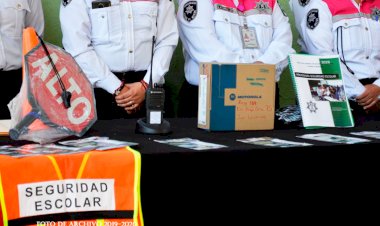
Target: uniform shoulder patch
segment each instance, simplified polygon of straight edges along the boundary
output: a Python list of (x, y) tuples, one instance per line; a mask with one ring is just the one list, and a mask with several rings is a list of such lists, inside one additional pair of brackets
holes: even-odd
[(307, 23), (306, 23), (308, 28), (311, 29), (313, 29), (317, 27), (319, 23), (319, 13), (318, 9), (312, 9), (308, 12), (307, 17)]
[(376, 7), (372, 8), (371, 9), (371, 18), (376, 21), (379, 21), (380, 17), (380, 9)]
[(72, 0), (62, 0), (62, 4), (65, 8)]
[(185, 20), (189, 22), (196, 18), (197, 12), (197, 1), (188, 1), (183, 7), (183, 16)]
[(311, 1), (309, 0), (298, 0), (299, 4), (303, 7), (304, 7)]

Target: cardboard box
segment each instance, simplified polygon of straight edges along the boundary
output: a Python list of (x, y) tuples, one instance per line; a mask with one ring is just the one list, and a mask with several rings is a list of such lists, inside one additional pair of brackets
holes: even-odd
[(275, 65), (263, 64), (228, 64), (200, 63), (200, 70), (199, 94), (198, 111), (198, 128), (206, 129), (212, 131), (256, 130), (270, 130), (274, 128), (275, 96)]

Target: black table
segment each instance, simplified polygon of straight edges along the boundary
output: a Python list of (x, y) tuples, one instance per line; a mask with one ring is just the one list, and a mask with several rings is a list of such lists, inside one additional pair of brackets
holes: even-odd
[[(378, 206), (380, 190), (378, 183), (380, 168), (380, 140), (371, 139), (369, 143), (346, 145), (300, 139), (295, 136), (310, 133), (329, 133), (349, 136), (352, 131), (379, 131), (380, 122), (371, 122), (355, 128), (328, 128), (313, 130), (308, 130), (301, 128), (264, 131), (226, 132), (210, 132), (198, 129), (194, 118), (167, 119), (171, 124), (173, 132), (167, 136), (135, 134), (135, 120), (98, 121), (88, 135), (103, 135), (116, 139), (136, 142), (140, 144), (138, 148), (142, 155), (142, 167), (141, 190), (143, 214), (147, 226), (184, 225), (253, 225), (263, 221), (267, 224), (280, 221), (281, 225), (298, 222), (302, 224), (336, 222), (342, 223), (344, 219), (352, 223), (352, 217), (359, 216), (358, 211), (368, 208), (366, 218), (360, 218), (360, 222), (370, 219), (369, 214), (374, 210), (370, 205)], [(224, 145), (229, 147), (217, 150), (199, 151), (180, 148), (154, 142), (155, 139), (170, 139), (187, 137)], [(315, 146), (292, 148), (272, 148), (236, 142), (240, 139), (267, 136), (287, 140), (311, 143)], [(341, 210), (345, 215), (340, 215)]]
[[(113, 139), (123, 140), (140, 143), (137, 148), (142, 154), (141, 194), (143, 214), (146, 226), (219, 225), (287, 225), (297, 223), (304, 225), (319, 223), (319, 224), (351, 222), (358, 217), (361, 225), (372, 216), (377, 221), (380, 188), (378, 180), (380, 169), (380, 140), (373, 139), (368, 143), (346, 145), (300, 139), (295, 136), (310, 133), (329, 133), (349, 136), (352, 131), (379, 131), (380, 122), (372, 122), (353, 128), (328, 128), (312, 130), (298, 128), (264, 131), (209, 132), (196, 128), (196, 118), (175, 118), (167, 120), (171, 123), (173, 133), (166, 136), (135, 134), (136, 119), (99, 121), (87, 132), (85, 136), (107, 136)], [(215, 150), (199, 151), (175, 147), (155, 142), (154, 139), (170, 139), (187, 137), (224, 145), (229, 147)], [(292, 148), (265, 147), (237, 142), (236, 139), (240, 139), (263, 136), (314, 144), (313, 146)], [(2, 136), (0, 140), (3, 145), (11, 142)], [(366, 211), (366, 217), (358, 214), (362, 211)]]

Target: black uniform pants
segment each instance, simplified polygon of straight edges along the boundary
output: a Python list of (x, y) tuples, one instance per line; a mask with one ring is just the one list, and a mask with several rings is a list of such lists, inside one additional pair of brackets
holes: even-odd
[(21, 87), (22, 81), (22, 71), (23, 70), (20, 69), (16, 70), (6, 71), (0, 70), (0, 119), (9, 119), (11, 118), (9, 110), (7, 105), (19, 92)]
[[(350, 100), (350, 106), (352, 110), (353, 118), (354, 116), (355, 125), (361, 125), (365, 122), (368, 121), (372, 121), (376, 120), (376, 121), (380, 120), (380, 111), (374, 112), (366, 112), (363, 108), (363, 106), (358, 105), (358, 103), (354, 101)], [(358, 80), (364, 85), (372, 84), (378, 78), (366, 78), (368, 79), (364, 79)]]

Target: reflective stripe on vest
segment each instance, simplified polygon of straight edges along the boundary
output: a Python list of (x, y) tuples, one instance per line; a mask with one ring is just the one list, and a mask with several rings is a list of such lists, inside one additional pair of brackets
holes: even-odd
[(64, 225), (70, 225), (69, 222), (95, 222), (90, 225), (106, 225), (110, 222), (121, 222), (136, 226), (142, 226), (143, 224), (140, 202), (140, 181), (141, 157), (139, 153), (128, 147), (105, 152), (96, 151), (66, 155), (43, 155), (16, 159), (8, 156), (0, 156), (0, 203), (2, 214), (4, 226), (15, 225), (36, 224), (40, 221), (66, 221)]

